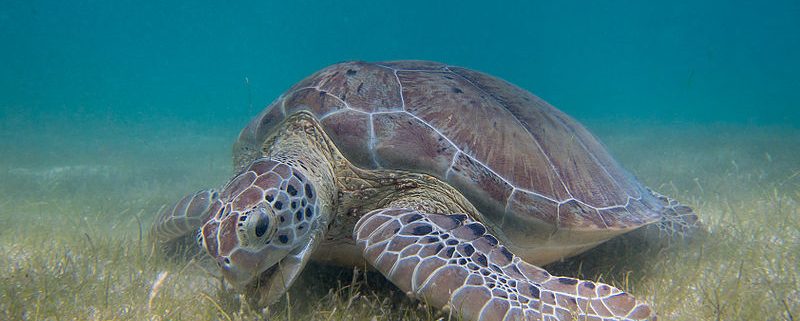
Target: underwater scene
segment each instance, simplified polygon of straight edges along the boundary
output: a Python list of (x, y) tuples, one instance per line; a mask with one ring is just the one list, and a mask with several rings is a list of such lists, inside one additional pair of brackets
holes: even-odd
[(98, 1), (4, 0), (0, 10), (0, 320), (656, 320), (796, 320), (800, 314), (800, 2), (794, 1), (385, 1)]

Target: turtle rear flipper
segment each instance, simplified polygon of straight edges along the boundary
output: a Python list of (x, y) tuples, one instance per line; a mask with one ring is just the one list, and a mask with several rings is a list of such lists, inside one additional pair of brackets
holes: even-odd
[(657, 209), (660, 219), (652, 224), (646, 225), (632, 232), (621, 236), (623, 238), (628, 239), (635, 244), (640, 244), (655, 248), (669, 247), (674, 244), (685, 244), (697, 239), (701, 239), (707, 235), (707, 230), (700, 220), (698, 216), (691, 207), (683, 205), (674, 199), (658, 193), (648, 187), (646, 190), (651, 195), (653, 200), (652, 204)]
[(660, 194), (652, 190), (648, 189), (650, 193), (658, 199), (663, 205), (661, 220), (657, 225), (658, 229), (670, 239), (679, 238), (679, 239), (692, 238), (697, 233), (702, 233), (703, 227), (697, 215), (690, 207), (680, 204), (676, 200)]
[(216, 190), (208, 189), (191, 194), (185, 196), (172, 206), (166, 206), (162, 207), (153, 222), (151, 235), (156, 243), (171, 248), (184, 247), (189, 245), (196, 241), (196, 233), (201, 226), (215, 213), (220, 209), (222, 204), (219, 199), (219, 194)]
[(655, 319), (655, 315), (647, 305), (618, 289), (606, 284), (564, 277), (554, 277), (541, 268), (527, 263), (507, 250), (483, 225), (462, 214), (445, 215), (423, 213), (412, 209), (391, 208), (373, 211), (360, 219), (354, 230), (354, 239), (367, 261), (410, 296), (455, 314), (465, 320), (484, 321), (519, 320), (570, 320), (579, 319), (648, 320)]

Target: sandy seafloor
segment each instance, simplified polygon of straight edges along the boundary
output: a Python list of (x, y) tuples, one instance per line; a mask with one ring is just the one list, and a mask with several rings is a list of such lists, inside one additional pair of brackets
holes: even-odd
[[(0, 320), (81, 319), (248, 319), (232, 301), (219, 292), (213, 277), (198, 264), (167, 260), (152, 252), (146, 241), (147, 228), (157, 209), (190, 191), (223, 184), (231, 174), (230, 147), (243, 123), (209, 125), (172, 119), (151, 119), (145, 115), (135, 120), (69, 115), (15, 117), (9, 113), (0, 130)], [(614, 156), (648, 185), (695, 208), (710, 231), (708, 239), (651, 253), (622, 242), (550, 268), (558, 273), (603, 280), (618, 285), (654, 305), (662, 320), (780, 320), (800, 317), (800, 284), (797, 267), (800, 263), (800, 240), (798, 204), (800, 200), (800, 129), (786, 126), (757, 126), (740, 123), (705, 123), (588, 119), (583, 121), (607, 146)], [(311, 266), (290, 300), (293, 311), (287, 314), (283, 301), (277, 319), (361, 319), (388, 320), (395, 316), (423, 319), (436, 317), (408, 300), (373, 273), (351, 287), (351, 271)], [(159, 293), (150, 301), (147, 297), (159, 273), (168, 272)]]

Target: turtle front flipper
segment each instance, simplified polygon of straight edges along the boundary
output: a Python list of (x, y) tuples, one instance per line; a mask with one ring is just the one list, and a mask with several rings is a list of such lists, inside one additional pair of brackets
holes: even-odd
[(653, 311), (645, 304), (616, 288), (605, 284), (565, 277), (554, 277), (544, 270), (527, 263), (510, 252), (488, 233), (484, 225), (474, 221), (464, 214), (441, 215), (423, 213), (415, 210), (400, 208), (390, 208), (373, 211), (359, 220), (354, 231), (354, 238), (367, 261), (410, 296), (455, 314), (467, 320), (482, 321), (519, 320), (645, 320), (656, 319)]
[(151, 235), (155, 241), (161, 244), (167, 244), (182, 240), (188, 235), (192, 236), (191, 240), (194, 241), (194, 235), (190, 234), (195, 232), (217, 211), (220, 209), (222, 204), (219, 199), (219, 194), (216, 190), (208, 189), (191, 194), (185, 196), (172, 206), (166, 206), (161, 208), (153, 223)]

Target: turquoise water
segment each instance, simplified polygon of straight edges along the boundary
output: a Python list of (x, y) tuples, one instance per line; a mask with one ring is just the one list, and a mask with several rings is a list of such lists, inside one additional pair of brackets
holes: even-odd
[[(3, 0), (0, 9), (0, 319), (224, 319), (211, 304), (215, 287), (202, 269), (143, 256), (149, 249), (138, 248), (139, 221), (146, 227), (158, 209), (191, 191), (223, 184), (231, 175), (230, 147), (243, 125), (298, 80), (328, 65), (347, 60), (429, 59), (487, 72), (526, 88), (582, 122), (605, 143), (613, 155), (643, 182), (694, 207), (716, 238), (679, 252), (620, 260), (615, 247), (601, 248), (599, 258), (583, 257), (552, 267), (558, 273), (592, 279), (604, 278), (653, 304), (665, 320), (720, 319), (724, 320), (789, 319), (800, 314), (800, 228), (800, 107), (800, 2), (796, 1), (409, 1), (396, 2), (312, 1), (33, 1)], [(145, 299), (160, 272), (170, 271), (162, 304), (153, 310)], [(322, 297), (341, 280), (311, 277), (311, 297)], [(686, 257), (699, 257), (699, 267), (673, 277)], [(101, 300), (104, 292), (105, 306), (71, 310), (62, 308), (84, 306), (83, 297)], [(384, 281), (374, 297), (404, 297)], [(364, 321), (393, 303), (363, 308)], [(317, 312), (315, 319), (328, 319), (323, 308), (300, 305), (301, 309)], [(47, 269), (74, 255), (64, 272)], [(403, 309), (414, 311), (415, 304), (403, 300)], [(56, 284), (54, 292), (41, 290)]]
[(465, 66), (497, 75), (536, 93), (575, 117), (615, 117), (789, 124), (797, 127), (800, 115), (800, 4), (796, 1), (674, 1), (642, 2), (638, 1), (568, 2), (516, 1), (497, 3), (454, 1), (353, 2), (345, 1), (161, 1), (9, 1), (0, 4), (0, 62), (0, 108), (4, 119), (21, 109), (42, 112), (87, 112), (135, 119), (141, 114), (185, 117), (203, 122), (227, 120), (238, 126), (252, 115), (245, 78), (250, 80), (253, 106), (264, 106), (297, 80), (329, 64), (346, 60), (427, 59)]

